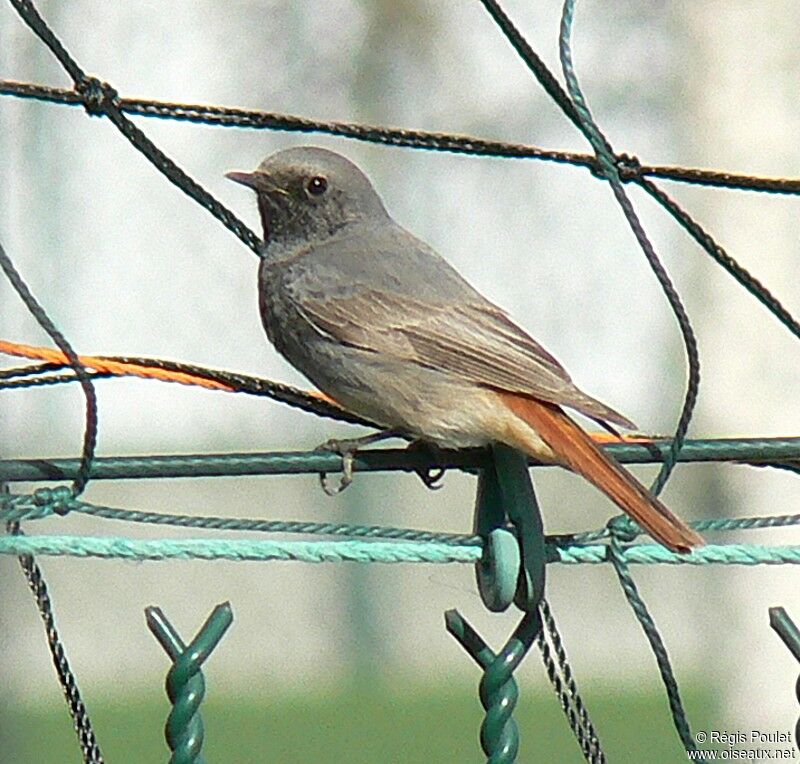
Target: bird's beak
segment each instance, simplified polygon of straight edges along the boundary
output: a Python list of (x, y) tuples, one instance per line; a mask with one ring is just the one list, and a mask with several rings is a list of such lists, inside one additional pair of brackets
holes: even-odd
[(257, 189), (258, 178), (258, 174), (254, 173), (249, 173), (238, 171), (232, 171), (225, 174), (226, 178), (233, 181), (253, 189)]

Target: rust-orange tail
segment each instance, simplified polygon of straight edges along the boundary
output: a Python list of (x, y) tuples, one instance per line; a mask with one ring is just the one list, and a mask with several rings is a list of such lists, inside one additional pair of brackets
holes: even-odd
[(685, 552), (704, 544), (703, 538), (675, 515), (616, 462), (603, 452), (584, 431), (557, 406), (514, 394), (500, 393), (501, 397), (515, 415), (531, 427), (565, 465), (582, 476), (604, 493), (648, 532), (655, 539), (674, 551)]

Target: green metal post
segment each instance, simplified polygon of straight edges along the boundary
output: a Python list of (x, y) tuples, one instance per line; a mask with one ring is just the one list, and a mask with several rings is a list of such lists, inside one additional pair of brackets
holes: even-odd
[(205, 764), (202, 752), (204, 729), (199, 707), (205, 695), (205, 681), (201, 671), (202, 666), (232, 623), (233, 617), (230, 604), (226, 602), (217, 606), (190, 643), (186, 645), (160, 609), (152, 606), (145, 609), (146, 622), (149, 628), (173, 662), (167, 676), (166, 685), (167, 694), (173, 705), (165, 729), (166, 740), (171, 751), (170, 764)]

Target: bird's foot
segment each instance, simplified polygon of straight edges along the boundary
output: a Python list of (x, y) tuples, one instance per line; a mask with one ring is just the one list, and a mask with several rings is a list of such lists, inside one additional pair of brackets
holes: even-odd
[(353, 481), (354, 464), (357, 451), (366, 446), (387, 439), (398, 437), (399, 431), (392, 429), (375, 432), (359, 438), (347, 439), (330, 439), (316, 447), (315, 451), (327, 451), (340, 455), (342, 460), (342, 476), (338, 483), (332, 485), (328, 479), (328, 475), (325, 471), (319, 473), (320, 484), (327, 495), (334, 496), (346, 489)]
[[(441, 482), (446, 472), (446, 468), (441, 466), (434, 468), (429, 466), (415, 470), (415, 472), (426, 487), (431, 490), (439, 490), (442, 486)], [(408, 445), (407, 450), (421, 453), (429, 457), (434, 462), (438, 461), (441, 462), (442, 450), (435, 444), (427, 441), (417, 440), (412, 442)]]

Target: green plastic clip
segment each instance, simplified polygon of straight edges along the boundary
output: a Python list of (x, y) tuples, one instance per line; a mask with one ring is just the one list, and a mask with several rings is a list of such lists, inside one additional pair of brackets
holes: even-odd
[(474, 532), (485, 540), (482, 559), (476, 565), (477, 584), (484, 605), (493, 612), (505, 611), (513, 601), (524, 612), (536, 610), (544, 595), (546, 559), (543, 523), (530, 476), (526, 455), (501, 443), (491, 446), (491, 462), (480, 471), (474, 519)]

